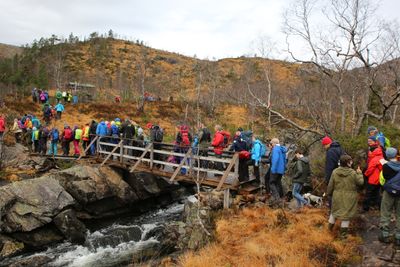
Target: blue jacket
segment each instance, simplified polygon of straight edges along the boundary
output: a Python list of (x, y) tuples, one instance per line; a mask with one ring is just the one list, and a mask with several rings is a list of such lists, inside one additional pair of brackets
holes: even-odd
[(326, 152), (326, 156), (325, 175), (325, 183), (329, 183), (330, 178), (334, 169), (335, 169), (340, 166), (339, 165), (340, 156), (344, 154), (344, 152), (339, 143), (335, 141), (333, 141), (330, 146)]
[(272, 150), (271, 155), (271, 174), (284, 174), (286, 169), (286, 151), (287, 153), (286, 147), (278, 145), (275, 145)]
[(60, 103), (58, 103), (55, 107), (56, 111), (59, 112), (63, 112), (64, 110), (64, 106)]
[(96, 134), (102, 136), (106, 136), (107, 134), (107, 126), (104, 121), (103, 121), (99, 123), (96, 130)]
[(111, 126), (111, 131), (112, 135), (117, 135), (118, 137), (119, 133), (119, 129), (118, 126), (114, 124), (114, 125)]
[(255, 161), (257, 163), (259, 163), (261, 160), (262, 155), (261, 154), (261, 147), (262, 149), (261, 142), (259, 140), (255, 140), (253, 143), (251, 153), (251, 159)]

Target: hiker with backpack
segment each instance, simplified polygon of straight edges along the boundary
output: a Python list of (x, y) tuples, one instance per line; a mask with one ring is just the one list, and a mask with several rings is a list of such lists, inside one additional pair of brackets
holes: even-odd
[(61, 102), (63, 95), (62, 97), (62, 92), (58, 90), (57, 91), (55, 97), (56, 97), (57, 103), (57, 104)]
[[(178, 127), (178, 133), (176, 137), (175, 143), (175, 147), (174, 151), (178, 153), (185, 154), (188, 152), (190, 147), (193, 140), (191, 133), (189, 131), (189, 127), (186, 125), (182, 125)], [(183, 158), (181, 157), (176, 157), (177, 163), (181, 163), (181, 162)], [(182, 168), (180, 173), (184, 174), (186, 173), (186, 169)], [(187, 163), (189, 166), (189, 159), (187, 159)]]
[[(92, 120), (91, 124), (90, 122), (89, 137), (90, 140), (89, 144), (92, 143), (95, 138), (96, 138), (97, 132), (98, 123), (94, 120)], [(96, 148), (97, 150), (96, 142), (95, 142), (91, 145), (90, 149), (90, 153), (92, 156), (96, 154)]]
[[(206, 126), (202, 123), (199, 124), (198, 139), (198, 154), (199, 156), (208, 157), (208, 150), (211, 144), (211, 133), (209, 129), (205, 127)], [(200, 167), (205, 168), (207, 168), (208, 164), (208, 162), (204, 160), (200, 160)]]
[(42, 104), (45, 104), (46, 102), (46, 96), (44, 92), (45, 91), (42, 91), (39, 96), (39, 99)]
[(32, 95), (32, 100), (34, 103), (38, 102), (38, 95), (37, 88), (33, 88), (31, 93)]
[(87, 148), (90, 143), (90, 128), (89, 123), (85, 123), (87, 124), (82, 128), (82, 146), (84, 151), (86, 151)]
[(80, 156), (80, 150), (79, 145), (82, 138), (82, 136), (83, 130), (77, 126), (75, 124), (73, 132), (73, 137), (74, 155), (75, 157)]
[(58, 152), (58, 148), (57, 147), (59, 140), (59, 133), (58, 129), (54, 127), (50, 132), (49, 137), (50, 135), (50, 145), (49, 154), (52, 155), (56, 156)]
[(278, 138), (273, 138), (271, 141), (272, 148), (271, 157), (270, 172), (269, 183), (272, 195), (272, 200), (273, 204), (280, 204), (279, 202), (281, 201), (284, 195), (283, 191), (282, 182), (282, 177), (286, 170), (286, 153), (287, 151), (285, 146), (281, 146)]
[(326, 136), (321, 141), (322, 145), (326, 151), (325, 173), (325, 183), (328, 184), (332, 173), (334, 169), (336, 169), (339, 165), (340, 156), (346, 153), (344, 151), (340, 145), (337, 141), (333, 141), (330, 137)]
[(297, 202), (297, 209), (301, 208), (305, 205), (309, 205), (308, 201), (303, 197), (301, 193), (304, 185), (305, 184), (309, 183), (310, 177), (311, 175), (310, 162), (308, 157), (304, 156), (304, 152), (302, 148), (297, 148), (295, 152), (295, 155), (296, 163), (294, 166), (294, 174), (292, 178), (293, 184), (293, 186), (292, 193)]
[(356, 171), (352, 169), (353, 161), (349, 155), (342, 155), (340, 158), (340, 166), (333, 171), (332, 176), (329, 182), (327, 190), (327, 195), (332, 197), (331, 213), (328, 221), (329, 225), (328, 227), (330, 231), (333, 231), (337, 219), (341, 220), (340, 234), (341, 238), (346, 238), (348, 231), (350, 220), (357, 214), (358, 193), (358, 189), (362, 186), (364, 182), (361, 170), (359, 166)]
[(235, 135), (233, 142), (231, 146), (230, 151), (233, 151), (239, 153), (239, 181), (241, 182), (245, 182), (249, 180), (249, 173), (248, 162), (251, 158), (251, 154), (248, 149), (248, 145), (247, 141), (242, 138), (242, 133), (239, 128)]
[(56, 113), (57, 111), (56, 120), (61, 120), (62, 116), (62, 112), (63, 113), (65, 109), (64, 110), (64, 106), (60, 101), (55, 107)]
[(13, 126), (11, 130), (14, 134), (15, 139), (16, 143), (19, 143), (21, 140), (22, 129), (21, 128), (21, 123), (19, 119), (17, 118), (15, 119), (14, 120)]
[(48, 126), (43, 126), (40, 128), (39, 139), (40, 152), (42, 155), (46, 155), (47, 151), (47, 143), (49, 135), (49, 131), (47, 127)]
[(34, 152), (37, 153), (39, 153), (39, 129), (38, 129), (35, 127), (32, 128), (32, 133), (31, 137), (34, 148)]
[(70, 152), (70, 144), (72, 140), (73, 142), (73, 133), (71, 128), (67, 125), (65, 125), (64, 128), (64, 130), (62, 134), (62, 144), (63, 154), (64, 156), (68, 156)]
[[(138, 144), (139, 143), (132, 139), (134, 139), (136, 131), (135, 127), (129, 119), (128, 118), (121, 124), (120, 128), (121, 136), (124, 140), (123, 143), (125, 146), (137, 146)], [(131, 149), (128, 150), (128, 155), (131, 156), (133, 156), (135, 151)]]
[(391, 147), (391, 144), (389, 138), (385, 137), (385, 135), (381, 132), (374, 126), (369, 126), (367, 129), (368, 138), (369, 137), (375, 136), (380, 145), (383, 149), (383, 152), (387, 147)]
[(366, 187), (365, 198), (363, 204), (363, 212), (368, 212), (371, 207), (376, 206), (378, 209), (380, 206), (380, 186), (379, 179), (382, 168), (382, 163), (381, 165), (380, 160), (384, 158), (383, 150), (378, 141), (375, 135), (368, 138), (368, 143), (369, 149), (368, 154), (368, 158), (367, 162), (368, 162), (367, 168), (364, 173), (365, 177), (367, 177), (367, 182)]
[(400, 248), (400, 163), (397, 158), (398, 154), (396, 149), (392, 147), (388, 147), (386, 150), (386, 156), (387, 160), (381, 160), (380, 162), (382, 165), (382, 171), (380, 177), (380, 183), (383, 187), (383, 191), (380, 210), (380, 228), (381, 232), (379, 236), (379, 240), (384, 243), (390, 243), (390, 225), (392, 218), (392, 214), (394, 210), (395, 221), (396, 219), (394, 239), (395, 237), (395, 245), (397, 249)]
[[(230, 134), (227, 132), (222, 130), (224, 129), (219, 125), (216, 125), (214, 129), (215, 129), (215, 134), (213, 140), (211, 144), (214, 148), (214, 153), (217, 158), (221, 158), (224, 150), (228, 146), (230, 138)], [(224, 164), (221, 162), (216, 162), (215, 164), (217, 169), (220, 170), (224, 170), (225, 168)]]
[(48, 107), (45, 107), (45, 109), (43, 113), (44, 121), (48, 124), (50, 123), (52, 115), (52, 110), (50, 106), (46, 106)]
[(39, 119), (38, 120), (36, 116), (33, 116), (31, 120), (32, 124), (32, 126), (37, 128), (38, 130), (41, 125)]
[(265, 156), (266, 152), (266, 146), (261, 142), (257, 136), (253, 135), (252, 140), (253, 138), (253, 142), (251, 152), (251, 157), (249, 161), (247, 163), (248, 166), (253, 166), (253, 172), (256, 179), (256, 180), (260, 186), (261, 185), (260, 174), (260, 168), (262, 157)]

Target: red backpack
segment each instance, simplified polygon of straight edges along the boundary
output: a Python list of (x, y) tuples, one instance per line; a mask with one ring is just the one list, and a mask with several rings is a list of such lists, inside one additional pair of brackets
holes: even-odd
[(66, 128), (64, 131), (64, 139), (67, 140), (67, 141), (72, 139), (72, 130), (70, 128)]
[(182, 126), (180, 130), (181, 138), (181, 142), (180, 144), (184, 146), (190, 146), (190, 139), (189, 135), (188, 128), (187, 126)]

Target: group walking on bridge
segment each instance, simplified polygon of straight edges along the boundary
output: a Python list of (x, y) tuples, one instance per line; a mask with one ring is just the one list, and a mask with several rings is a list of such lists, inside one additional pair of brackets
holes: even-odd
[[(43, 119), (31, 114), (26, 114), (19, 118), (14, 118), (10, 131), (14, 134), (16, 142), (26, 145), (31, 152), (58, 156), (58, 147), (62, 148), (62, 156), (98, 155), (99, 150), (109, 152), (119, 144), (127, 146), (146, 148), (148, 144), (152, 144), (154, 150), (162, 150), (168, 146), (174, 152), (170, 156), (154, 153), (154, 161), (164, 161), (189, 166), (191, 158), (180, 156), (189, 153), (198, 156), (197, 166), (204, 170), (209, 167), (210, 162), (204, 159), (210, 157), (216, 159), (238, 155), (238, 185), (250, 182), (264, 189), (270, 196), (270, 206), (278, 206), (287, 201), (289, 196), (294, 197), (298, 210), (310, 207), (314, 200), (311, 164), (306, 151), (300, 147), (290, 150), (276, 138), (265, 140), (251, 131), (239, 127), (233, 135), (220, 125), (215, 125), (213, 131), (200, 122), (193, 130), (186, 124), (177, 125), (175, 139), (171, 144), (163, 143), (166, 132), (160, 125), (149, 122), (143, 128), (130, 118), (94, 121), (72, 126), (65, 124), (61, 130), (49, 123), (53, 119), (61, 119), (64, 108), (61, 99), (57, 98), (57, 105), (53, 108), (48, 104), (48, 94), (41, 92), (39, 99), (47, 97), (43, 103)], [(374, 126), (369, 126), (367, 132), (366, 141), (368, 148), (366, 166), (362, 171), (359, 165), (354, 169), (353, 159), (344, 150), (338, 142), (327, 136), (321, 139), (322, 147), (326, 150), (325, 165), (325, 180), (327, 199), (330, 212), (328, 223), (329, 229), (333, 230), (337, 220), (340, 220), (340, 232), (342, 237), (346, 237), (351, 221), (357, 213), (360, 189), (365, 189), (361, 212), (368, 212), (372, 210), (380, 210), (380, 241), (386, 243), (393, 241), (400, 247), (400, 163), (397, 149), (391, 146), (389, 139)], [(0, 119), (0, 137), (2, 138), (6, 129), (6, 118), (2, 115)], [(215, 161), (214, 167), (222, 171), (228, 167), (223, 161)], [(391, 234), (390, 226), (393, 211), (396, 218), (395, 234)], [(129, 149), (127, 153), (138, 158), (141, 154)], [(282, 181), (283, 177), (289, 177), (290, 184), (283, 185)], [(188, 168), (181, 168), (181, 174), (185, 175)], [(112, 144), (111, 148), (103, 144)]]

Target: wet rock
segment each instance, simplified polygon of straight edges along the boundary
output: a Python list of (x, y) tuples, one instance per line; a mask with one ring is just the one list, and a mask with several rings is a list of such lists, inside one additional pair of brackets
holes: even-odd
[(48, 263), (52, 260), (50, 257), (43, 255), (37, 255), (39, 256), (34, 256), (26, 258), (21, 259), (9, 265), (9, 267), (38, 267), (47, 266)]
[(85, 241), (86, 232), (87, 230), (84, 224), (77, 218), (75, 213), (73, 210), (69, 209), (62, 212), (57, 215), (54, 219), (54, 223), (60, 232), (69, 240), (74, 243), (84, 243)]
[(47, 226), (28, 232), (20, 232), (12, 233), (11, 236), (17, 240), (32, 247), (41, 247), (62, 241), (64, 238), (62, 235), (55, 226), (51, 225), (47, 225)]
[(4, 186), (0, 188), (0, 209), (2, 217), (0, 221), (2, 231), (10, 233), (18, 231), (25, 232), (33, 230), (51, 222), (53, 217), (57, 215), (63, 209), (74, 204), (74, 200), (55, 179), (47, 177), (21, 181)]

